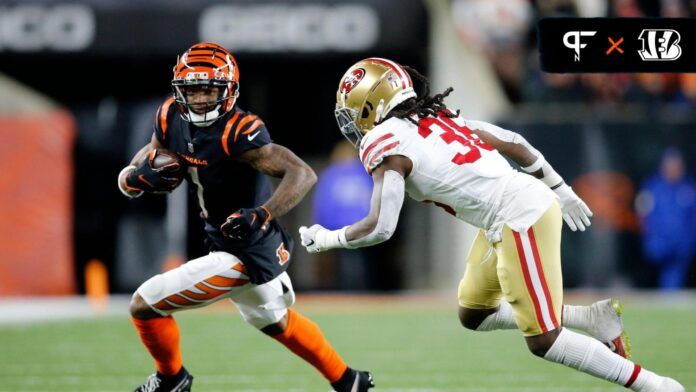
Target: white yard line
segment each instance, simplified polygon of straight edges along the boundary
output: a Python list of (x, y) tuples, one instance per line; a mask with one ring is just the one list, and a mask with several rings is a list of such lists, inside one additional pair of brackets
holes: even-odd
[(85, 296), (43, 297), (17, 297), (0, 299), (0, 325), (10, 325), (62, 320), (84, 319), (116, 315), (128, 315), (129, 296), (109, 296), (102, 304), (93, 304)]
[[(0, 298), (0, 326), (64, 320), (85, 319), (109, 316), (127, 316), (130, 295), (111, 295), (101, 305), (92, 303), (84, 296), (44, 297), (10, 297)], [(362, 294), (317, 293), (299, 295), (297, 305), (301, 309), (313, 309), (319, 311), (323, 309), (342, 311), (359, 307), (364, 310), (372, 308), (383, 309), (449, 309), (453, 298), (442, 292), (410, 292), (374, 295)], [(622, 300), (629, 310), (631, 306), (670, 309), (696, 309), (696, 291), (685, 291), (672, 294), (665, 294), (653, 291), (632, 291), (620, 290), (612, 291), (570, 290), (565, 293), (564, 303), (575, 304), (588, 304), (600, 298), (616, 297)], [(230, 313), (229, 303), (225, 301), (224, 305), (215, 304), (198, 311), (211, 312), (222, 311)]]

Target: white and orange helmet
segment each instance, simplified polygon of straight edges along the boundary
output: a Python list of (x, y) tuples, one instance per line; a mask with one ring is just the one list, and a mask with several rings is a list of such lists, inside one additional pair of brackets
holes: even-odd
[[(239, 71), (235, 59), (227, 49), (215, 43), (203, 42), (192, 46), (179, 56), (173, 70), (174, 75), (171, 84), (174, 91), (176, 101), (179, 105), (183, 119), (197, 125), (208, 125), (232, 109), (239, 94)], [(199, 114), (192, 111), (186, 99), (185, 89), (190, 86), (203, 86), (220, 87), (220, 92), (213, 109), (203, 114)]]
[(362, 137), (387, 116), (388, 113), (405, 100), (416, 97), (411, 78), (403, 66), (391, 60), (373, 57), (362, 60), (351, 66), (342, 78), (337, 91), (335, 115), (341, 132), (353, 145), (357, 147)]

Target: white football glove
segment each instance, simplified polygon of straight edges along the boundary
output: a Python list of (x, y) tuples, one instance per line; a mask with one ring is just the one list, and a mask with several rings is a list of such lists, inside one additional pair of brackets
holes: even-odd
[(316, 253), (335, 248), (348, 248), (346, 237), (345, 238), (347, 226), (339, 230), (329, 230), (318, 224), (315, 224), (308, 228), (305, 226), (300, 227), (299, 230), (302, 245), (306, 248), (309, 253)]
[(571, 187), (564, 183), (563, 185), (553, 191), (559, 196), (560, 205), (562, 210), (562, 215), (565, 222), (572, 231), (585, 231), (585, 229), (591, 225), (590, 218), (593, 214), (584, 201), (578, 197)]
[(301, 244), (306, 248), (309, 253), (315, 253), (320, 252), (326, 250), (319, 247), (316, 237), (318, 232), (323, 231), (328, 231), (324, 227), (318, 224), (315, 224), (308, 228), (305, 226), (300, 226), (299, 231), (301, 238)]

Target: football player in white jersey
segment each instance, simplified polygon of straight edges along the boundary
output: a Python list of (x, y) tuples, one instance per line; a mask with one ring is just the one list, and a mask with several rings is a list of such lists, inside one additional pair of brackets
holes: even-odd
[[(452, 88), (430, 97), (427, 79), (412, 69), (383, 58), (367, 58), (350, 67), (339, 84), (335, 114), (341, 131), (359, 150), (360, 158), (374, 182), (371, 210), (367, 217), (339, 230), (330, 231), (319, 225), (300, 228), (302, 243), (310, 253), (335, 248), (356, 248), (374, 245), (389, 239), (396, 227), (405, 193), (415, 200), (433, 203), (460, 219), (481, 229), (468, 255), (466, 270), (458, 289), (459, 317), (464, 327), (478, 331), (519, 328), (523, 334), (530, 350), (533, 354), (637, 391), (685, 391), (677, 381), (646, 370), (629, 360), (618, 303), (614, 300), (600, 301), (589, 306), (562, 305), (562, 283), (560, 245), (563, 219), (571, 229), (584, 231), (590, 224), (591, 211), (536, 149), (520, 135), (485, 122), (466, 120), (445, 105), (443, 101)], [(423, 82), (423, 92), (419, 95), (415, 92), (411, 76)], [(514, 170), (501, 154), (516, 162), (527, 174)], [(581, 329), (593, 337), (574, 332), (567, 328)]]

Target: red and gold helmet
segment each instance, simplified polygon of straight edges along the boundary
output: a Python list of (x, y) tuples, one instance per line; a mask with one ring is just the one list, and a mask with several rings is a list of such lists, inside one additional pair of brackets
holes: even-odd
[(353, 144), (357, 147), (364, 135), (375, 127), (375, 125), (384, 120), (391, 110), (406, 100), (417, 96), (414, 90), (412, 81), (406, 69), (396, 62), (387, 59), (374, 57), (362, 60), (350, 67), (341, 79), (336, 96), (335, 116), (342, 134)]
[[(179, 105), (183, 119), (199, 126), (207, 126), (231, 110), (235, 103), (239, 93), (239, 71), (235, 59), (227, 49), (215, 43), (205, 42), (193, 45), (177, 58), (177, 63), (173, 69), (173, 79), (171, 83), (175, 96), (176, 101)], [(186, 98), (186, 89), (192, 87), (219, 87), (218, 99), (211, 103), (211, 110), (204, 113), (197, 113), (192, 110), (191, 105)]]

